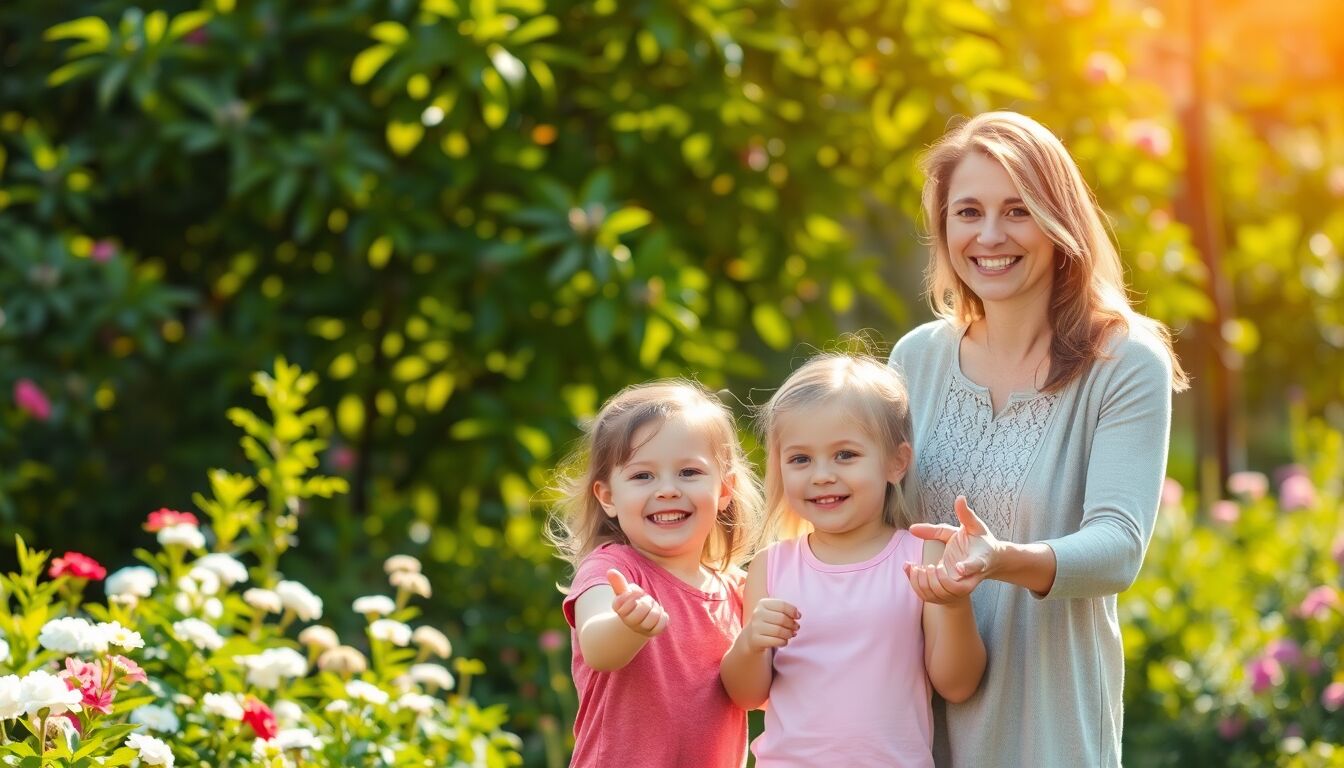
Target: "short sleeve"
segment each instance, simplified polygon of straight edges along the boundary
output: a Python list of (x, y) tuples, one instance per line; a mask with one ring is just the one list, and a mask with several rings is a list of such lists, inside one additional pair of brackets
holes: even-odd
[(634, 558), (626, 556), (618, 546), (609, 545), (600, 548), (591, 553), (581, 562), (562, 605), (563, 611), (567, 622), (571, 627), (575, 627), (575, 604), (580, 596), (589, 589), (595, 586), (607, 584), (607, 571), (613, 568), (620, 570), (630, 581), (643, 584), (644, 580), (642, 570)]

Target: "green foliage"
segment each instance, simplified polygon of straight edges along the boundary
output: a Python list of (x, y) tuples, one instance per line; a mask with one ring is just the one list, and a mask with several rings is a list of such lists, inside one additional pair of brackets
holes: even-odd
[(1237, 766), (1337, 766), (1344, 760), (1344, 670), (1339, 653), (1344, 644), (1344, 575), (1344, 521), (1340, 504), (1344, 491), (1344, 435), (1320, 422), (1296, 425), (1299, 440), (1312, 447), (1303, 456), (1312, 460), (1292, 482), (1285, 479), (1278, 499), (1263, 495), (1264, 476), (1236, 476), (1229, 485), (1242, 493), (1213, 507), (1214, 521), (1195, 519), (1182, 504), (1165, 505), (1140, 578), (1121, 600), (1126, 659), (1126, 762), (1152, 766), (1201, 764)]

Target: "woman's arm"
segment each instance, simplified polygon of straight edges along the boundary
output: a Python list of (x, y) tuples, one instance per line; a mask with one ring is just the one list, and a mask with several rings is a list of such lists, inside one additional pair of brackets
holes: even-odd
[(939, 603), (925, 601), (923, 610), (924, 652), (925, 669), (935, 690), (947, 701), (958, 703), (967, 700), (977, 689), (986, 666), (986, 650), (977, 628), (969, 593), (953, 596), (959, 586), (941, 563), (945, 545), (936, 541), (926, 541), (923, 550), (924, 569), (907, 569), (917, 592), (925, 591), (943, 595), (947, 601)]
[(748, 710), (762, 708), (768, 699), (770, 686), (773, 679), (773, 649), (784, 646), (797, 634), (800, 616), (796, 608), (784, 601), (766, 597), (766, 564), (767, 552), (760, 552), (750, 565), (744, 590), (744, 627), (721, 661), (721, 679), (730, 698), (739, 706)]
[(586, 664), (596, 671), (614, 671), (622, 668), (630, 662), (651, 638), (663, 633), (668, 623), (668, 616), (659, 603), (638, 585), (628, 583), (619, 571), (612, 569), (607, 573), (609, 585), (597, 585), (586, 590), (575, 602), (575, 625), (578, 629), (578, 642)]

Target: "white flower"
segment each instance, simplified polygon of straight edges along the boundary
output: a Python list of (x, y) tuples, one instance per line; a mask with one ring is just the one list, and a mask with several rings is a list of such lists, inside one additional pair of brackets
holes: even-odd
[(104, 634), (83, 618), (64, 617), (47, 622), (40, 631), (39, 642), (43, 647), (61, 653), (72, 654), (86, 652), (104, 652), (108, 646)]
[(108, 596), (144, 598), (149, 596), (158, 584), (158, 576), (154, 570), (145, 566), (130, 566), (119, 569), (107, 577), (104, 583), (105, 592)]
[(252, 754), (253, 759), (261, 762), (268, 766), (273, 765), (273, 760), (277, 758), (284, 759), (284, 749), (275, 741), (258, 738), (253, 741)]
[(157, 532), (157, 539), (159, 544), (165, 547), (175, 545), (180, 545), (192, 550), (203, 549), (205, 545), (204, 536), (196, 526), (187, 523), (165, 526)]
[(451, 655), (452, 645), (444, 633), (431, 626), (423, 625), (416, 628), (412, 637), (413, 642), (423, 650), (442, 658), (447, 658)]
[(244, 714), (241, 700), (237, 694), (227, 693), (207, 693), (203, 695), (202, 708), (207, 714), (215, 715), (230, 720), (241, 721)]
[(351, 680), (346, 683), (346, 693), (352, 699), (378, 705), (386, 704), (389, 699), (389, 694), (376, 686), (361, 680)]
[(335, 632), (328, 627), (317, 625), (310, 625), (298, 634), (298, 641), (307, 647), (325, 650), (336, 647), (341, 644), (339, 638)]
[(272, 690), (278, 688), (283, 679), (300, 677), (306, 674), (308, 670), (307, 660), (294, 650), (287, 648), (271, 648), (257, 655), (235, 657), (248, 670), (246, 678), (248, 683)]
[(204, 602), (203, 609), (203, 613), (208, 619), (217, 620), (222, 617), (224, 609), (223, 603), (219, 598), (211, 597)]
[(300, 749), (321, 749), (321, 742), (312, 731), (302, 728), (279, 729), (274, 740), (285, 751)]
[(427, 577), (420, 573), (402, 571), (391, 574), (389, 581), (391, 585), (395, 587), (400, 591), (405, 591), (425, 598), (432, 597), (431, 585)]
[(349, 711), (350, 707), (350, 703), (344, 699), (334, 699), (325, 706), (324, 711), (331, 713), (344, 713)]
[(412, 556), (403, 554), (399, 554), (388, 557), (384, 564), (385, 573), (392, 574), (401, 571), (408, 571), (418, 573), (422, 571), (422, 564), (418, 559)]
[(199, 619), (189, 618), (178, 621), (173, 624), (174, 637), (188, 641), (201, 650), (212, 651), (219, 649), (224, 643), (224, 639), (213, 626)]
[(133, 733), (126, 738), (126, 743), (138, 750), (140, 760), (144, 765), (155, 766), (163, 766), (170, 768), (174, 765), (174, 756), (166, 743), (154, 737), (137, 733)]
[(280, 596), (275, 591), (259, 588), (250, 588), (243, 593), (243, 599), (247, 604), (255, 609), (269, 613), (279, 613), (284, 609)]
[(294, 725), (300, 722), (303, 716), (303, 711), (300, 705), (292, 701), (284, 699), (279, 699), (271, 706), (272, 712), (279, 724), (285, 726)]
[(79, 711), (82, 707), (82, 695), (80, 691), (71, 689), (62, 678), (42, 670), (33, 670), (23, 677), (20, 684), (20, 694), (25, 712), (30, 716), (38, 716), (43, 709), (49, 710), (49, 715), (59, 715), (69, 711)]
[(20, 677), (11, 674), (0, 677), (0, 720), (10, 720), (24, 714), (25, 709), (22, 696), (22, 683)]
[(8, 663), (10, 655), (10, 647), (8, 643), (4, 638), (0, 638), (0, 662)]
[(372, 638), (389, 642), (397, 646), (402, 647), (409, 645), (412, 635), (411, 628), (405, 623), (389, 619), (380, 619), (371, 623), (369, 627), (369, 633)]
[(226, 553), (210, 553), (196, 560), (192, 566), (210, 570), (227, 586), (231, 587), (248, 580), (248, 572), (243, 563)]
[(149, 730), (167, 733), (176, 733), (180, 724), (179, 719), (171, 708), (159, 706), (150, 704), (141, 706), (132, 711), (129, 716), (130, 722), (143, 725)]
[(447, 668), (441, 665), (432, 663), (418, 663), (411, 666), (408, 673), (412, 680), (421, 685), (427, 685), (437, 689), (451, 690), (455, 684), (455, 680)]
[(397, 703), (398, 708), (406, 709), (419, 714), (425, 714), (432, 710), (438, 700), (434, 697), (420, 693), (408, 692), (403, 694), (398, 698)]
[(385, 616), (394, 612), (396, 608), (393, 599), (383, 595), (367, 595), (354, 600), (352, 607), (355, 613), (363, 615)]
[(322, 600), (315, 595), (303, 584), (293, 581), (281, 581), (275, 588), (276, 593), (280, 596), (283, 606), (288, 609), (293, 611), (301, 621), (310, 621), (321, 618), (323, 607)]
[(220, 591), (221, 581), (219, 575), (214, 571), (207, 568), (197, 566), (192, 568), (187, 575), (178, 580), (178, 585), (180, 590), (189, 594), (209, 596), (217, 595)]
[(125, 627), (118, 622), (101, 622), (97, 626), (98, 631), (102, 632), (105, 642), (126, 650), (132, 650), (144, 648), (144, 641), (140, 634)]

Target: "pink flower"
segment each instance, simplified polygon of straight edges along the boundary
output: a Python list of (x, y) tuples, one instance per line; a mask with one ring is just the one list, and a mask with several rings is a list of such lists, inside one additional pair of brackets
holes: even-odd
[(1307, 618), (1317, 618), (1339, 603), (1338, 594), (1334, 587), (1327, 585), (1322, 585), (1311, 590), (1304, 599), (1297, 610), (1300, 616)]
[(1105, 51), (1094, 51), (1088, 56), (1084, 65), (1084, 78), (1093, 85), (1100, 85), (1110, 83), (1117, 83), (1124, 79), (1125, 73), (1125, 68), (1122, 62), (1112, 53)]
[(556, 630), (553, 629), (542, 632), (539, 638), (539, 645), (542, 650), (549, 653), (557, 651), (563, 647), (564, 640), (561, 633)]
[(1301, 661), (1302, 655), (1300, 646), (1290, 638), (1278, 638), (1271, 642), (1267, 648), (1265, 653), (1285, 666), (1295, 666)]
[(97, 240), (93, 245), (90, 256), (93, 260), (100, 263), (105, 263), (114, 258), (118, 251), (117, 247), (111, 240)]
[(1285, 511), (1296, 511), (1310, 508), (1316, 505), (1316, 490), (1310, 478), (1303, 474), (1294, 474), (1285, 478), (1280, 486), (1280, 504)]
[(91, 580), (100, 580), (106, 577), (106, 569), (96, 561), (89, 557), (77, 552), (67, 551), (63, 557), (53, 558), (48, 573), (49, 577), (54, 579), (67, 574), (75, 578)]
[(1183, 488), (1179, 482), (1169, 477), (1164, 480), (1161, 491), (1161, 505), (1164, 507), (1172, 507), (1181, 505), (1183, 497)]
[(15, 382), (13, 389), (13, 400), (17, 407), (39, 421), (46, 421), (50, 418), (51, 410), (50, 401), (44, 393), (31, 379), (21, 378)]
[(1268, 490), (1268, 479), (1263, 473), (1250, 471), (1234, 472), (1227, 480), (1228, 491), (1234, 495), (1248, 498), (1252, 501), (1256, 501), (1264, 497)]
[(1217, 523), (1225, 525), (1231, 525), (1236, 523), (1239, 519), (1240, 513), (1240, 506), (1235, 502), (1227, 500), (1220, 500), (1212, 505), (1209, 515), (1211, 520)]
[(114, 654), (109, 657), (116, 669), (121, 670), (121, 680), (129, 684), (147, 681), (147, 676), (141, 667), (134, 661), (124, 656)]
[(1254, 694), (1259, 694), (1270, 688), (1282, 684), (1284, 680), (1284, 674), (1280, 663), (1271, 656), (1263, 655), (1247, 666), (1246, 672), (1250, 682), (1251, 689)]
[(1151, 120), (1142, 119), (1130, 122), (1126, 132), (1131, 143), (1146, 154), (1155, 158), (1163, 158), (1171, 152), (1173, 143), (1171, 132), (1166, 126)]
[(1218, 724), (1218, 731), (1220, 736), (1226, 741), (1231, 741), (1240, 736), (1245, 726), (1245, 721), (1238, 715), (1221, 718)]
[(164, 528), (176, 525), (187, 524), (194, 526), (199, 526), (199, 521), (194, 514), (187, 512), (180, 512), (166, 508), (162, 508), (149, 514), (148, 518), (143, 527), (147, 532), (156, 533)]
[(347, 446), (340, 445), (332, 448), (328, 455), (329, 462), (334, 469), (339, 472), (349, 472), (355, 468), (357, 457), (356, 451)]
[(111, 714), (115, 691), (110, 684), (103, 686), (101, 667), (84, 662), (76, 657), (68, 657), (65, 662), (66, 670), (60, 673), (70, 690), (79, 690), (82, 697), (82, 704), (85, 708), (96, 710), (104, 714)]
[(1344, 682), (1337, 682), (1332, 683), (1325, 688), (1321, 696), (1321, 701), (1322, 705), (1327, 711), (1334, 712), (1344, 707)]
[(258, 738), (269, 740), (275, 737), (278, 731), (277, 721), (271, 709), (257, 698), (248, 697), (243, 706), (244, 713), (242, 721), (250, 726)]

